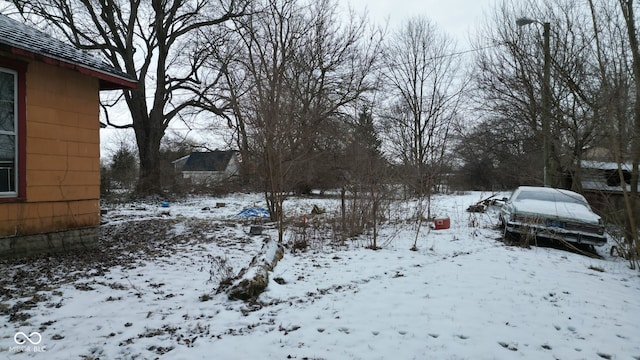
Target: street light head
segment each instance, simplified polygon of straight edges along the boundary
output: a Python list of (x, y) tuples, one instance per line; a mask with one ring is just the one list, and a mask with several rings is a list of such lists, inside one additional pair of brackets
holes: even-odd
[(538, 23), (539, 21), (525, 17), (521, 17), (516, 20), (516, 24), (521, 27), (521, 26), (525, 26), (534, 23)]

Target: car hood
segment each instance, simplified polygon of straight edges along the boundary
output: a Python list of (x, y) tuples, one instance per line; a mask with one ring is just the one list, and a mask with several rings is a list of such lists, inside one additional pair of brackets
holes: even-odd
[(592, 224), (598, 224), (601, 217), (594, 213), (588, 208), (580, 204), (561, 202), (553, 202), (527, 199), (525, 200), (517, 201), (513, 203), (514, 209), (516, 213), (525, 213), (529, 215), (539, 215), (542, 217), (549, 217), (567, 220), (575, 220)]

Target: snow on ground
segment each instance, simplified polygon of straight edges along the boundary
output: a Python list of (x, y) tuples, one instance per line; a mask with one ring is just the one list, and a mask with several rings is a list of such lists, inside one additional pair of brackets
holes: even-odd
[[(338, 244), (321, 239), (322, 231), (309, 225), (310, 248), (304, 252), (288, 250), (271, 275), (268, 289), (253, 303), (233, 301), (215, 291), (223, 277), (236, 273), (256, 255), (266, 237), (277, 238), (276, 231), (267, 225), (265, 236), (249, 236), (248, 231), (252, 222), (235, 216), (242, 208), (265, 205), (261, 195), (238, 194), (222, 198), (188, 198), (163, 207), (159, 204), (108, 205), (100, 248), (95, 252), (45, 257), (28, 261), (0, 261), (2, 291), (0, 307), (0, 358), (85, 359), (562, 359), (640, 359), (640, 277), (624, 260), (608, 257), (608, 247), (598, 249), (600, 260), (558, 249), (538, 247), (527, 249), (503, 245), (495, 213), (473, 214), (463, 210), (488, 194), (475, 193), (441, 196), (434, 198), (434, 215), (451, 217), (451, 229), (433, 230), (425, 226), (418, 231), (417, 251), (410, 251), (418, 230), (414, 221), (391, 221), (381, 229), (380, 250), (367, 249), (370, 237)], [(284, 206), (295, 222), (317, 205), (332, 212), (338, 208), (338, 199), (288, 199)], [(390, 210), (387, 214), (410, 214), (411, 203)], [(301, 237), (288, 232), (286, 242)], [(397, 210), (408, 205), (409, 212)]]

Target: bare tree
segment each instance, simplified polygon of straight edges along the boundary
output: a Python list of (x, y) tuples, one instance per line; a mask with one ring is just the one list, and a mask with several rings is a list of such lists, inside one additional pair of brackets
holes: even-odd
[[(550, 129), (547, 135), (551, 144), (552, 186), (567, 187), (581, 191), (581, 162), (585, 153), (602, 142), (604, 125), (597, 112), (600, 83), (595, 66), (595, 52), (592, 45), (594, 33), (589, 24), (588, 13), (584, 7), (567, 0), (548, 0), (543, 2), (531, 1), (516, 4), (504, 2), (502, 6), (496, 10), (484, 31), (484, 38), (501, 45), (483, 50), (477, 57), (478, 71), (476, 77), (476, 83), (482, 108), (491, 108), (492, 117), (500, 117), (518, 136), (522, 142), (537, 138), (541, 145), (544, 134), (542, 114), (544, 78), (543, 35), (534, 28), (517, 28), (515, 20), (525, 14), (536, 17), (536, 21), (550, 23), (550, 73)], [(541, 164), (539, 146), (527, 150), (528, 163)], [(496, 138), (496, 144), (507, 144), (502, 140), (513, 135), (506, 132)], [(542, 179), (542, 171), (535, 171), (530, 174), (530, 178)]]
[(556, 165), (556, 180), (554, 185), (573, 189), (582, 192), (582, 161), (586, 152), (602, 143), (604, 130), (606, 125), (599, 116), (598, 101), (601, 86), (595, 64), (596, 55), (593, 45), (594, 32), (589, 23), (589, 15), (584, 6), (566, 1), (558, 1), (545, 5), (552, 10), (547, 11), (555, 29), (552, 34), (554, 42), (550, 68), (555, 76), (553, 103), (553, 138), (554, 157), (553, 161)]
[(248, 89), (233, 89), (236, 95), (244, 94), (236, 99), (238, 116), (243, 117), (251, 128), (248, 132), (256, 153), (263, 157), (257, 163), (263, 165), (259, 169), (264, 177), (265, 196), (272, 220), (278, 221), (279, 239), (281, 243), (283, 234), (283, 204), (285, 196), (285, 177), (290, 163), (285, 161), (286, 151), (286, 140), (284, 135), (287, 130), (287, 121), (292, 103), (286, 84), (287, 68), (290, 64), (296, 50), (300, 45), (300, 38), (305, 29), (300, 16), (300, 10), (295, 1), (288, 0), (280, 1), (273, 0), (265, 3), (262, 10), (240, 21), (236, 21), (239, 38), (243, 45), (246, 58), (239, 61), (248, 78)]
[[(489, 170), (500, 172), (513, 173), (515, 164), (517, 170), (530, 185), (542, 183), (542, 155), (542, 127), (538, 115), (542, 107), (540, 97), (542, 69), (542, 57), (537, 55), (539, 50), (531, 41), (524, 42), (530, 38), (522, 38), (515, 24), (515, 15), (530, 12), (524, 9), (512, 10), (504, 5), (495, 9), (479, 32), (479, 42), (474, 46), (480, 49), (476, 54), (476, 70), (473, 77), (472, 100), (475, 104), (475, 111), (485, 115), (480, 120), (488, 126), (483, 128), (491, 132), (489, 143), (484, 145), (484, 151), (492, 152), (494, 159)], [(465, 147), (482, 145), (466, 140), (461, 144)], [(535, 54), (528, 57), (524, 50), (533, 48)], [(473, 147), (464, 152), (482, 151)]]
[[(640, 268), (640, 245), (638, 231), (638, 163), (640, 159), (640, 94), (640, 53), (632, 1), (618, 1), (616, 5), (609, 2), (589, 0), (589, 6), (594, 33), (594, 45), (597, 55), (597, 66), (599, 73), (601, 87), (598, 100), (600, 116), (607, 125), (605, 134), (609, 144), (610, 154), (618, 164), (618, 176), (623, 196), (624, 214), (624, 232), (619, 251), (629, 259), (631, 267)], [(630, 180), (623, 172), (623, 164), (630, 160), (632, 165)]]
[(138, 88), (122, 93), (132, 119), (132, 124), (112, 123), (107, 116), (107, 124), (117, 127), (132, 127), (135, 131), (140, 160), (140, 175), (136, 190), (142, 193), (156, 193), (160, 191), (157, 180), (159, 176), (159, 151), (161, 140), (170, 122), (180, 117), (183, 112), (190, 107), (206, 107), (215, 114), (222, 115), (223, 109), (204, 102), (191, 92), (194, 83), (198, 83), (198, 75), (203, 63), (196, 57), (192, 57), (190, 45), (198, 36), (198, 30), (223, 24), (229, 20), (244, 15), (246, 1), (226, 0), (190, 0), (150, 1), (132, 0), (126, 1), (104, 0), (12, 0), (24, 17), (32, 19), (34, 15), (41, 19), (79, 48), (100, 51), (114, 67), (139, 80)]
[[(389, 107), (384, 116), (385, 132), (392, 157), (400, 160), (412, 190), (420, 196), (426, 196), (429, 203), (433, 189), (440, 175), (446, 149), (452, 134), (453, 126), (458, 114), (460, 97), (465, 81), (458, 77), (460, 58), (455, 56), (454, 43), (425, 18), (417, 17), (409, 20), (387, 42), (384, 59), (385, 65), (384, 69), (391, 94)], [(430, 205), (426, 211), (430, 214)]]
[(633, 115), (631, 120), (634, 125), (633, 130), (634, 135), (631, 139), (631, 156), (632, 166), (630, 186), (630, 195), (627, 199), (627, 212), (628, 216), (627, 227), (627, 241), (631, 250), (629, 253), (632, 266), (638, 267), (640, 262), (640, 241), (637, 228), (638, 218), (638, 189), (640, 173), (640, 83), (640, 42), (638, 38), (637, 19), (634, 13), (634, 0), (619, 0), (619, 2), (625, 23), (632, 57), (632, 64), (633, 82), (635, 93), (633, 99)]
[(282, 241), (284, 215), (283, 204), (287, 193), (299, 179), (296, 175), (302, 172), (305, 164), (320, 155), (334, 124), (340, 120), (346, 107), (371, 88), (369, 78), (377, 52), (375, 37), (371, 43), (367, 42), (365, 20), (353, 16), (346, 25), (340, 20), (335, 1), (325, 0), (309, 5), (303, 5), (297, 0), (266, 0), (256, 6), (262, 7), (255, 14), (235, 22), (239, 39), (243, 46), (243, 56), (233, 66), (244, 74), (242, 81), (230, 77), (228, 84), (233, 97), (234, 115), (246, 132), (248, 145), (260, 158), (254, 161), (264, 181), (265, 197), (273, 220), (278, 222), (280, 237)]
[[(388, 203), (390, 191), (389, 182), (389, 166), (381, 151), (382, 143), (370, 106), (364, 106), (359, 112), (357, 118), (350, 122), (348, 131), (349, 137), (348, 146), (344, 149), (343, 174), (344, 178), (342, 196), (342, 221), (341, 225), (343, 237), (350, 237), (360, 235), (367, 231), (371, 232), (372, 240), (371, 249), (378, 250), (378, 224)], [(347, 201), (346, 193), (348, 189), (351, 196)]]

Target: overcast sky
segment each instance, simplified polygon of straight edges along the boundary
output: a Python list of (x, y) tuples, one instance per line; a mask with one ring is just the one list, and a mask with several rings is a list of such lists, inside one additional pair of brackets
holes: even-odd
[[(349, 3), (357, 13), (363, 13), (367, 8), (371, 21), (381, 25), (389, 18), (389, 31), (393, 31), (405, 20), (413, 16), (424, 16), (438, 25), (440, 29), (457, 40), (457, 49), (462, 52), (471, 48), (469, 41), (469, 34), (474, 32), (479, 24), (483, 21), (485, 15), (491, 11), (498, 0), (339, 0), (339, 4), (346, 10)], [(135, 141), (132, 131), (125, 131), (113, 129), (101, 129), (101, 143), (103, 156), (110, 156), (117, 147), (116, 143), (124, 140), (119, 138), (127, 138), (132, 145)], [(175, 122), (171, 128), (181, 129), (185, 128), (183, 124)], [(183, 130), (178, 131), (182, 136), (187, 132)]]
[(414, 16), (424, 16), (437, 24), (441, 29), (457, 40), (458, 48), (462, 50), (469, 48), (469, 33), (474, 32), (483, 19), (486, 13), (493, 9), (496, 0), (347, 0), (355, 10), (360, 13), (367, 7), (370, 17), (375, 23), (383, 24), (386, 18), (389, 17), (389, 25), (391, 30), (397, 28), (404, 20)]

